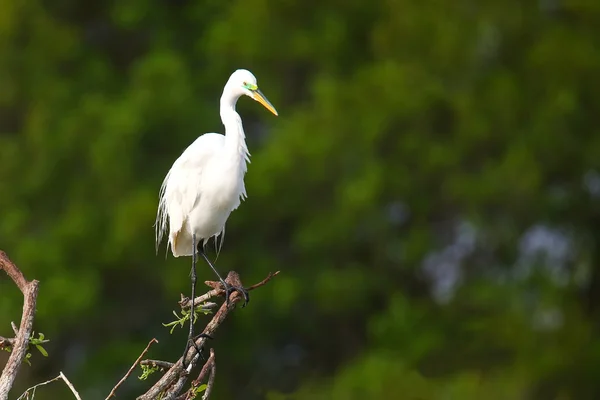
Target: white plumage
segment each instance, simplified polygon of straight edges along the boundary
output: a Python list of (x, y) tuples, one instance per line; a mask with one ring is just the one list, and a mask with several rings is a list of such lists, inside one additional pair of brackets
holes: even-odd
[[(247, 148), (241, 118), (234, 108), (239, 96), (246, 95), (259, 102), (276, 115), (276, 110), (258, 89), (254, 75), (246, 70), (237, 70), (232, 74), (224, 88), (220, 103), (220, 114), (227, 134), (207, 133), (197, 138), (174, 163), (163, 182), (159, 196), (159, 205), (156, 223), (156, 241), (157, 249), (167, 229), (167, 219), (169, 230), (168, 243), (175, 257), (192, 255), (198, 242), (206, 243), (211, 237), (218, 238), (220, 234), (222, 244), (226, 222), (231, 212), (237, 208), (246, 196), (244, 179), (250, 155)], [(196, 243), (191, 239), (194, 233), (196, 238)]]

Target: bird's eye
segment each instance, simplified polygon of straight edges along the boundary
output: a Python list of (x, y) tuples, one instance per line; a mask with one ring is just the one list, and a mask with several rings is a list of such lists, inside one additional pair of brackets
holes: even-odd
[(244, 81), (243, 84), (243, 86), (247, 87), (248, 86), (247, 82)]

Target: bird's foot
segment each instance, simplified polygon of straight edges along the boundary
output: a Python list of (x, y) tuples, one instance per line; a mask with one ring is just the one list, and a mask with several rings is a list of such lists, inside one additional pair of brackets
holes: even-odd
[(207, 338), (212, 340), (213, 338), (212, 336), (202, 333), (193, 338), (189, 338), (186, 344), (182, 359), (182, 363), (184, 370), (187, 366), (185, 363), (185, 359), (187, 355), (187, 353), (190, 347), (194, 347), (196, 351), (199, 355), (202, 360), (206, 360), (205, 359), (202, 352), (203, 352), (203, 347), (196, 344), (196, 340), (200, 338)]
[(236, 286), (228, 284), (224, 281), (220, 281), (223, 286), (225, 291), (226, 301), (229, 306), (230, 300), (230, 295), (235, 291), (239, 292), (243, 297), (244, 299), (244, 303), (242, 304), (242, 308), (244, 308), (250, 300), (249, 293), (246, 289), (240, 286)]

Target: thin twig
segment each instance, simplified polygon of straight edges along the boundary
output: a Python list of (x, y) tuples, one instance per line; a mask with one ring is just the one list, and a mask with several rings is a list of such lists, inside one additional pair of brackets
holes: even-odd
[(17, 335), (18, 337), (18, 329), (15, 323), (13, 322), (15, 321), (11, 321), (11, 328), (12, 328), (16, 338)]
[[(20, 327), (16, 335), (14, 345), (7, 363), (4, 368), (0, 377), (0, 400), (4, 400), (8, 399), (8, 394), (12, 387), (18, 371), (26, 355), (30, 337), (33, 327), (39, 283), (37, 280), (27, 281), (22, 273), (3, 251), (0, 251), (0, 269), (4, 270), (19, 288), (23, 294), (24, 302)], [(13, 323), (13, 330), (17, 329)]]
[(200, 386), (201, 383), (205, 378), (210, 368), (211, 368), (215, 361), (215, 356), (214, 349), (210, 348), (210, 355), (208, 359), (204, 365), (197, 378), (192, 383), (192, 387), (194, 388)]
[(150, 346), (154, 343), (158, 343), (158, 340), (154, 337), (148, 344), (146, 347), (130, 368), (123, 378), (118, 382), (108, 395), (105, 400), (107, 400), (114, 396), (117, 389), (131, 374), (132, 372), (141, 360), (145, 354), (149, 351)]
[(202, 400), (207, 400), (209, 397), (211, 393), (214, 386), (214, 382), (216, 373), (216, 363), (213, 359), (213, 361), (210, 374), (208, 379), (207, 386), (205, 390), (203, 395)]
[(65, 382), (71, 391), (73, 393), (77, 400), (81, 400), (81, 398), (79, 394), (71, 383), (63, 373), (61, 370), (59, 377), (61, 377)]
[(149, 360), (142, 360), (139, 365), (143, 365), (153, 367), (158, 367), (164, 370), (167, 370), (173, 367), (175, 364), (170, 362), (158, 360), (153, 360), (147, 359)]
[(69, 388), (77, 400), (81, 400), (79, 393), (75, 389), (71, 383), (67, 378), (61, 370), (59, 375), (54, 378), (44, 382), (35, 385), (27, 389), (17, 400), (24, 399), (27, 394), (31, 391), (32, 399), (35, 394), (35, 392), (38, 387), (43, 386), (58, 380), (62, 379)]
[(274, 273), (269, 272), (268, 276), (262, 281), (247, 288), (248, 291), (250, 291), (262, 286), (269, 282), (273, 277), (277, 276), (280, 272), (281, 271), (277, 271)]
[(19, 396), (17, 400), (19, 400), (24, 399), (27, 394), (31, 391), (32, 391), (32, 398), (34, 394), (35, 396), (35, 391), (38, 387), (46, 385), (62, 378), (61, 377), (60, 375), (59, 375), (54, 378), (44, 382), (35, 385), (29, 388), (20, 396)]

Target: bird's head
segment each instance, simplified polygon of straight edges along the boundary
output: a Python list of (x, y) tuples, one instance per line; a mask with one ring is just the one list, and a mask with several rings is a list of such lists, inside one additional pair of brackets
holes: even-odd
[(275, 108), (261, 92), (258, 88), (256, 78), (250, 71), (243, 69), (238, 69), (232, 74), (227, 83), (225, 89), (238, 96), (245, 95), (250, 97), (261, 104), (270, 111), (277, 116), (278, 114)]

